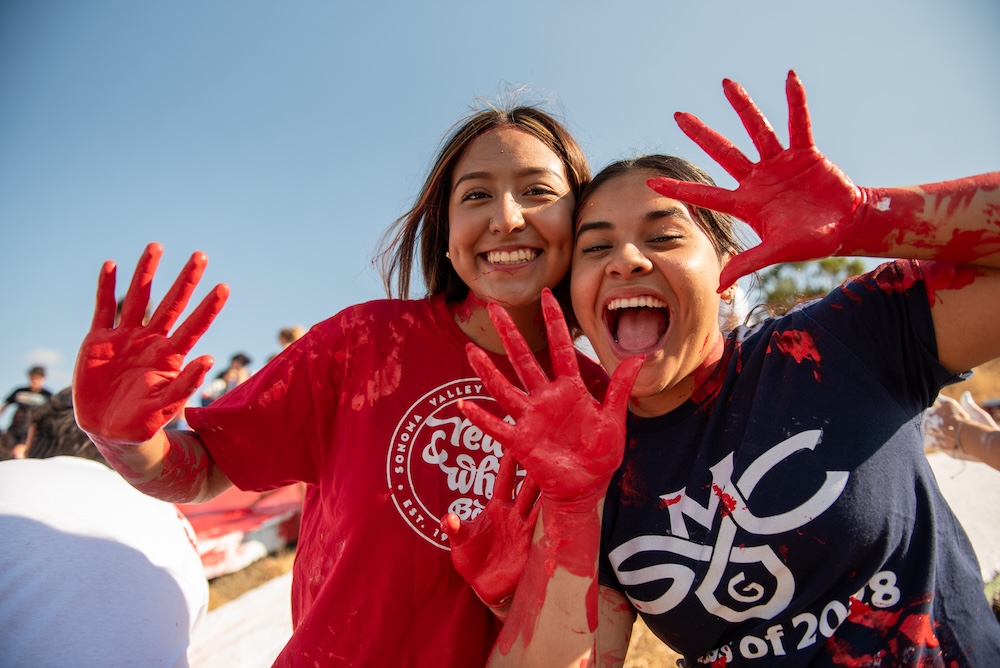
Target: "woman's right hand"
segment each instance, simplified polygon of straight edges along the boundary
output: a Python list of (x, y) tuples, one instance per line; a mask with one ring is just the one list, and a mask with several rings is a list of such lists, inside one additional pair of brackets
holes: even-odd
[(106, 261), (99, 276), (94, 316), (91, 327), (82, 344), (75, 365), (73, 383), (74, 405), (77, 422), (84, 431), (107, 444), (138, 444), (149, 440), (182, 409), (187, 399), (202, 383), (213, 362), (212, 356), (201, 356), (184, 365), (184, 358), (210, 325), (223, 306), (229, 294), (229, 286), (218, 284), (170, 336), (170, 331), (185, 308), (205, 269), (208, 257), (199, 251), (193, 254), (152, 316), (145, 322), (152, 280), (163, 251), (162, 245), (151, 243), (145, 249), (137, 266), (116, 323), (115, 268), (114, 261)]

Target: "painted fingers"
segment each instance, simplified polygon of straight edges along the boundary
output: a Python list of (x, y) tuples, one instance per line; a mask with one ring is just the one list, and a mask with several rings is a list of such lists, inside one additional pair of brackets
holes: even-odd
[(229, 286), (217, 285), (169, 337), (169, 333), (185, 309), (205, 269), (207, 258), (202, 252), (193, 254), (152, 316), (146, 321), (152, 283), (163, 249), (158, 243), (147, 245), (138, 262), (117, 320), (115, 293), (116, 267), (112, 261), (105, 262), (100, 272), (92, 327), (82, 343), (74, 371), (74, 391), (78, 422), (88, 433), (124, 443), (144, 442), (178, 412), (186, 400), (200, 385), (213, 362), (210, 356), (201, 356), (184, 366), (184, 358), (207, 329), (224, 304), (229, 293)]
[(786, 97), (788, 101), (789, 117), (788, 123), (789, 127), (789, 141), (791, 149), (815, 149), (810, 117), (807, 106), (805, 88), (795, 71), (790, 71), (786, 83)]
[(111, 329), (115, 323), (117, 304), (115, 296), (116, 272), (116, 266), (113, 261), (109, 260), (103, 264), (99, 274), (94, 313), (90, 330)]
[(150, 296), (152, 281), (164, 249), (157, 243), (150, 243), (144, 250), (138, 262), (122, 305), (120, 317), (120, 325), (127, 328), (134, 328), (143, 325)]
[(449, 537), (452, 561), (456, 569), (474, 589), (481, 600), (493, 609), (496, 614), (503, 616), (520, 579), (528, 555), (538, 516), (538, 488), (529, 484), (527, 479), (517, 491), (517, 461), (509, 452), (501, 460), (491, 498), (480, 514), (464, 522), (456, 514), (447, 514), (439, 525)]
[(579, 371), (575, 350), (571, 336), (558, 302), (550, 290), (546, 288), (541, 295), (543, 315), (545, 322), (549, 349), (555, 375), (559, 377), (579, 377)]
[(616, 369), (603, 404), (597, 402), (590, 394), (580, 375), (571, 338), (557, 303), (551, 294), (543, 294), (543, 307), (555, 375), (553, 380), (548, 380), (534, 359), (518, 353), (520, 334), (497, 313), (497, 329), (502, 332), (512, 363), (523, 368), (522, 378), (531, 377), (531, 388), (525, 393), (508, 382), (483, 352), (474, 346), (468, 348), (470, 361), (497, 402), (516, 423), (502, 420), (473, 404), (460, 403), (460, 407), (468, 417), (517, 456), (537, 482), (541, 494), (553, 500), (563, 501), (603, 494), (608, 481), (620, 463), (624, 446), (626, 409), (632, 386), (643, 362), (641, 358), (627, 360)]
[(520, 334), (506, 310), (494, 301), (488, 304), (488, 311), (491, 319), (517, 375), (522, 384), (529, 391), (540, 386), (547, 380), (544, 373), (524, 339)]
[(733, 216), (748, 224), (761, 239), (761, 243), (733, 257), (721, 273), (719, 291), (726, 289), (742, 276), (776, 263), (812, 260), (839, 254), (850, 254), (850, 248), (845, 242), (851, 235), (862, 193), (839, 168), (824, 157), (815, 147), (804, 87), (794, 71), (788, 74), (785, 87), (789, 113), (789, 148), (784, 148), (766, 118), (742, 86), (728, 79), (723, 84), (725, 94), (750, 136), (760, 156), (757, 162), (751, 161), (728, 140), (691, 115), (682, 113), (675, 115), (680, 128), (740, 183), (733, 191), (704, 184), (688, 183), (666, 178), (651, 179), (648, 185), (661, 195)]

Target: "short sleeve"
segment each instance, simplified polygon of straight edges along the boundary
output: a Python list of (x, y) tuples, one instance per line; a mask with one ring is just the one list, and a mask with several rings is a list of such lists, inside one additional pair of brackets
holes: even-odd
[(200, 436), (221, 470), (241, 489), (263, 491), (295, 482), (316, 483), (337, 411), (337, 401), (342, 371), (338, 358), (348, 342), (338, 315), (313, 328), (246, 381), (205, 408), (189, 408), (186, 413), (187, 422)]

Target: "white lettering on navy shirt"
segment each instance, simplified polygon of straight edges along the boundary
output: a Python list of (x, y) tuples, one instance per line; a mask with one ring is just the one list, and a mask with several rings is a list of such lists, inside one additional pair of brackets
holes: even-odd
[[(626, 594), (639, 612), (656, 615), (668, 612), (688, 596), (695, 581), (695, 571), (682, 563), (668, 561), (670, 554), (709, 564), (708, 571), (694, 593), (707, 611), (732, 623), (754, 618), (771, 619), (787, 607), (795, 592), (794, 576), (768, 544), (754, 545), (751, 537), (773, 535), (795, 530), (807, 524), (831, 506), (843, 492), (849, 477), (847, 471), (830, 471), (811, 497), (795, 508), (773, 516), (761, 517), (753, 514), (747, 502), (759, 483), (771, 469), (798, 451), (814, 450), (820, 439), (821, 430), (809, 430), (793, 436), (777, 444), (749, 465), (737, 481), (733, 482), (733, 454), (729, 454), (712, 467), (712, 493), (704, 506), (688, 495), (685, 488), (660, 496), (666, 505), (671, 534), (637, 536), (614, 549), (608, 556), (624, 588), (660, 581), (671, 581), (666, 591), (652, 600), (640, 600)], [(685, 517), (710, 530), (715, 522), (720, 522), (714, 545), (703, 545), (689, 540)], [(659, 553), (659, 564), (633, 569), (621, 566), (629, 557), (650, 552)], [(761, 565), (775, 579), (773, 584), (750, 581), (741, 565)], [(737, 610), (718, 600), (716, 593), (722, 586), (734, 601), (746, 604), (745, 609)], [(726, 583), (721, 582), (731, 564), (737, 571)], [(742, 531), (738, 546), (735, 541), (738, 531)]]

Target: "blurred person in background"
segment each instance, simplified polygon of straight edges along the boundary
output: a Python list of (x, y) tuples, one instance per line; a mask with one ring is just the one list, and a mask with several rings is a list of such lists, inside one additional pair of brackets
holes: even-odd
[(991, 415), (976, 403), (969, 392), (964, 392), (959, 401), (941, 394), (925, 414), (925, 448), (928, 452), (941, 451), (957, 459), (980, 461), (1000, 471), (1000, 427)]
[(202, 394), (201, 401), (202, 407), (207, 406), (247, 380), (250, 375), (249, 365), (253, 362), (246, 354), (241, 352), (233, 355), (230, 359), (230, 365), (213, 380)]
[(13, 456), (18, 458), (22, 457), (26, 446), (30, 411), (34, 408), (46, 404), (53, 394), (44, 385), (46, 374), (44, 367), (40, 366), (34, 366), (28, 370), (29, 384), (14, 390), (8, 395), (0, 409), (0, 417), (9, 406), (16, 406), (9, 429), (12, 441), (11, 450)]
[(71, 389), (65, 388), (44, 405), (33, 410), (27, 459), (0, 461), (0, 558), (4, 566), (0, 571), (0, 664), (15, 666), (188, 666), (187, 651), (193, 632), (206, 613), (209, 590), (191, 526), (173, 504), (157, 500), (138, 492), (107, 466), (104, 458), (74, 421)]

